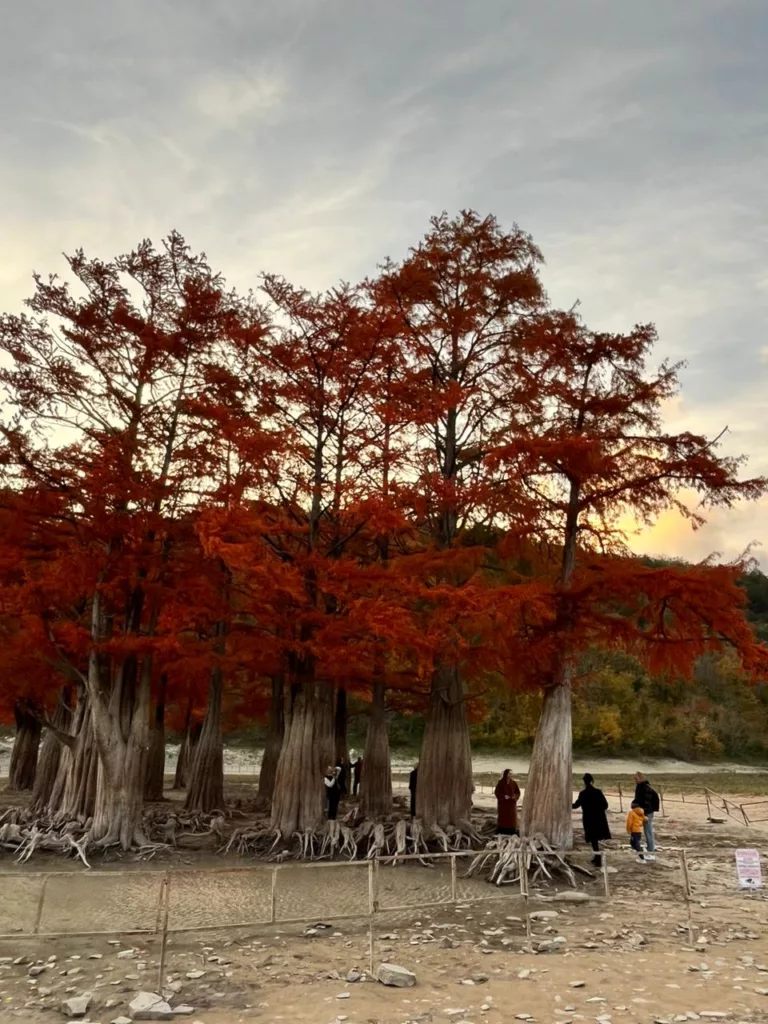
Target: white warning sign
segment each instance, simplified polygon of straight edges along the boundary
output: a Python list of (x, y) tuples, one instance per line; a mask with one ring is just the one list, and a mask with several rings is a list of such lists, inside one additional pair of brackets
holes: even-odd
[(741, 889), (758, 889), (763, 887), (760, 856), (759, 851), (754, 849), (738, 849), (736, 853), (736, 862), (739, 885)]

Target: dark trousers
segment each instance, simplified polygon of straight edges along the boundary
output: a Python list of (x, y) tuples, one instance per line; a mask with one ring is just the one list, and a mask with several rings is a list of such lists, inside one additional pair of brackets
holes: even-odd
[(354, 779), (353, 784), (353, 796), (357, 796), (360, 784), (360, 780), (358, 779)]
[(595, 853), (599, 853), (599, 841), (595, 839), (591, 839), (590, 841), (591, 847)]
[(340, 797), (339, 793), (328, 797), (328, 821), (336, 820)]
[(410, 814), (413, 819), (416, 815), (416, 792), (412, 790), (410, 798)]
[(630, 838), (630, 844), (632, 849), (637, 853), (641, 855), (643, 854), (642, 839), (642, 833), (631, 833)]

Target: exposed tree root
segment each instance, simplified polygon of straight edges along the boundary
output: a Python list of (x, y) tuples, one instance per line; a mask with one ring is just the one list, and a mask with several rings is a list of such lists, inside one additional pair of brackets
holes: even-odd
[(579, 866), (571, 864), (561, 853), (553, 849), (544, 836), (536, 835), (529, 838), (521, 838), (517, 836), (495, 836), (472, 861), (465, 877), (469, 877), (488, 869), (487, 881), (499, 885), (520, 883), (521, 865), (531, 885), (545, 879), (554, 882), (554, 873), (564, 876), (572, 888), (576, 888), (576, 870), (593, 878), (594, 874)]
[(474, 849), (488, 838), (469, 823), (462, 829), (454, 828), (442, 829), (438, 827), (426, 830), (418, 819), (410, 822), (400, 818), (375, 822), (366, 820), (355, 824), (351, 821), (330, 821), (320, 828), (286, 836), (276, 831), (251, 826), (234, 832), (224, 848), (225, 853), (235, 853), (261, 859), (279, 859), (316, 860), (340, 858), (351, 860), (368, 860), (391, 856), (396, 864), (401, 857), (416, 855), (426, 864), (425, 858), (436, 852), (442, 853)]

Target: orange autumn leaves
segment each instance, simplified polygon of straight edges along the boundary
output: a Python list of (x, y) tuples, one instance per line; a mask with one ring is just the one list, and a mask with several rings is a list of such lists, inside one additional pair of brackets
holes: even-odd
[[(374, 279), (314, 295), (273, 274), (262, 277), (258, 295), (237, 296), (176, 233), (158, 249), (147, 243), (108, 263), (76, 254), (68, 263), (77, 288), (40, 278), (28, 313), (0, 321), (1, 381), (8, 411), (2, 421), (1, 642), (15, 667), (5, 703), (28, 685), (44, 696), (81, 671), (88, 644), (88, 594), (98, 587), (107, 605), (111, 632), (100, 653), (106, 658), (152, 648), (155, 675), (166, 673), (169, 705), (202, 704), (212, 664), (224, 670), (230, 717), (260, 716), (268, 704), (268, 677), (311, 665), (314, 677), (366, 694), (376, 680), (418, 705), (435, 662), (458, 662), (476, 696), (490, 671), (521, 687), (546, 686), (561, 647), (625, 646), (656, 670), (688, 671), (698, 655), (726, 643), (737, 648), (748, 670), (766, 673), (765, 655), (745, 625), (735, 567), (648, 568), (626, 551), (619, 523), (627, 513), (644, 522), (671, 508), (697, 522), (708, 504), (728, 505), (763, 494), (765, 481), (740, 479), (740, 461), (721, 457), (710, 439), (665, 433), (660, 408), (678, 388), (676, 367), (648, 368), (656, 332), (646, 324), (619, 336), (592, 332), (572, 314), (550, 308), (539, 279), (540, 253), (524, 232), (466, 212), (434, 219), (425, 238), (398, 263), (388, 261)], [(559, 560), (569, 524), (577, 529), (577, 563), (565, 586)], [(142, 607), (126, 609), (125, 595), (139, 590)], [(689, 491), (699, 492), (701, 508), (684, 502)]]

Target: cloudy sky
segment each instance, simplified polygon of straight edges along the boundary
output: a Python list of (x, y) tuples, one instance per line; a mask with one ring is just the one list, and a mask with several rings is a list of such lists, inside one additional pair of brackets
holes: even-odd
[[(0, 308), (15, 311), (30, 292), (30, 271), (62, 270), (61, 252), (77, 248), (108, 257), (177, 227), (236, 287), (248, 287), (263, 268), (280, 272), (313, 289), (366, 275), (384, 255), (398, 257), (423, 234), (430, 214), (469, 206), (529, 230), (546, 255), (545, 285), (558, 305), (578, 301), (592, 326), (618, 329), (652, 318), (661, 332), (660, 355), (688, 360), (682, 396), (669, 411), (670, 425), (711, 433), (728, 426), (727, 450), (749, 453), (752, 473), (768, 473), (768, 24), (766, 0), (345, 0), (20, 0), (5, 5), (0, 40), (0, 198), (3, 245), (0, 251)], [(699, 558), (715, 550), (731, 558), (754, 540), (766, 544), (759, 556), (768, 567), (768, 502), (719, 516), (697, 535), (671, 518), (636, 543), (640, 549)]]

